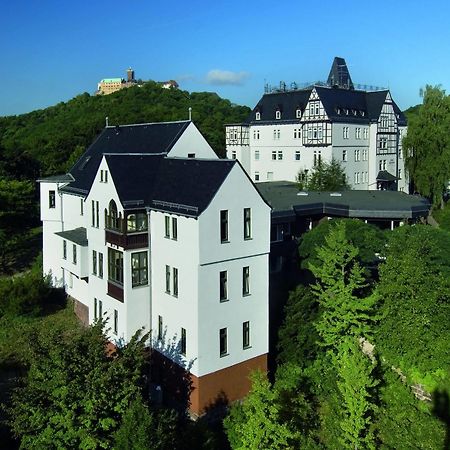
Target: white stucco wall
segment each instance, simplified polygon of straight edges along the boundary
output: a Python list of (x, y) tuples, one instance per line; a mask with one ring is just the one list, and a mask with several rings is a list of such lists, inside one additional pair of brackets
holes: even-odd
[(193, 122), (191, 122), (183, 133), (176, 142), (167, 155), (171, 157), (188, 157), (188, 154), (194, 153), (196, 158), (212, 158), (214, 159), (218, 158), (214, 151), (200, 132)]

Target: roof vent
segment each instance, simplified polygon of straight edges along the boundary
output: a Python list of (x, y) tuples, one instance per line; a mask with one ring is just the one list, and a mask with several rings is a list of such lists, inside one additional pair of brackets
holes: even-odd
[(297, 193), (297, 196), (308, 196), (308, 192), (302, 191), (301, 191)]
[(342, 193), (338, 192), (331, 192), (330, 195), (330, 197), (341, 197), (342, 195)]

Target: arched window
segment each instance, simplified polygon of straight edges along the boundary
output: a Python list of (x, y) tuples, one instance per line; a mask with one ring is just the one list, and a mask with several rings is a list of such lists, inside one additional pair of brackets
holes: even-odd
[(119, 222), (117, 206), (114, 200), (109, 201), (109, 209), (110, 227), (113, 229), (119, 229)]

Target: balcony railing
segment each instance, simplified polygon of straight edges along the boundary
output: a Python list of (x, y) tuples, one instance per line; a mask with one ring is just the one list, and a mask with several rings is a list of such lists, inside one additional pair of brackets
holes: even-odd
[(124, 301), (124, 292), (123, 287), (119, 286), (116, 284), (110, 281), (108, 281), (108, 288), (107, 293), (112, 297), (122, 302)]
[(105, 219), (105, 238), (106, 242), (119, 246), (125, 249), (132, 249), (148, 247), (148, 233), (147, 228), (135, 231), (131, 231), (127, 229), (127, 221), (120, 217), (112, 217), (106, 214)]

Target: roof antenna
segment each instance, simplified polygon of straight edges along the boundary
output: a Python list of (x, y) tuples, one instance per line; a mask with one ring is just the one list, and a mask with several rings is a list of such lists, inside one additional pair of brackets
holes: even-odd
[(109, 117), (107, 116), (105, 117), (106, 127), (110, 126), (109, 125)]
[(192, 121), (192, 109), (193, 108), (189, 107), (189, 121)]

